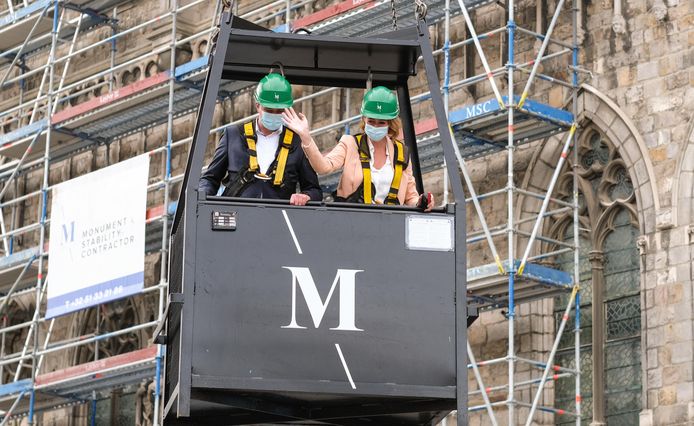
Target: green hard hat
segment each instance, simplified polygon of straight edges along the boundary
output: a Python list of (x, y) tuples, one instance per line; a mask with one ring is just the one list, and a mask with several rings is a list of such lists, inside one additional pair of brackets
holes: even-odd
[(291, 107), (293, 104), (292, 92), (290, 83), (281, 74), (271, 73), (261, 79), (255, 90), (255, 98), (258, 103), (264, 107), (269, 108), (283, 109)]
[(361, 115), (371, 118), (385, 120), (392, 120), (399, 116), (399, 109), (396, 95), (389, 89), (383, 86), (377, 86), (368, 91), (364, 96), (361, 109)]

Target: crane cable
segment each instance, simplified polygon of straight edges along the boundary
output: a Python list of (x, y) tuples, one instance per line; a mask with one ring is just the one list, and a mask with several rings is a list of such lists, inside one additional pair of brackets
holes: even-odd
[[(414, 9), (415, 21), (424, 20), (426, 16), (428, 8), (426, 4), (423, 0), (414, 0)], [(391, 0), (390, 4), (391, 8), (392, 26), (394, 31), (398, 29), (397, 22), (397, 13), (396, 9), (395, 0)]]
[(427, 13), (427, 7), (426, 3), (422, 0), (414, 0), (415, 18), (417, 21), (426, 19), (425, 18)]
[(392, 26), (394, 31), (398, 29), (397, 24), (397, 18), (396, 11), (395, 0), (391, 0), (391, 8), (392, 22)]

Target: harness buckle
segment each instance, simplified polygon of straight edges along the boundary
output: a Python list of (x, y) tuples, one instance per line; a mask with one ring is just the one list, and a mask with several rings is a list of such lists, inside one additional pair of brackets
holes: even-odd
[(259, 180), (268, 181), (272, 179), (272, 177), (262, 173), (258, 173), (254, 174), (254, 177)]

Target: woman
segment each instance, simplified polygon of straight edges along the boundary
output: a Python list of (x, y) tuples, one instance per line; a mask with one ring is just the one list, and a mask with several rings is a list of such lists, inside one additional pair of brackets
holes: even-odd
[(354, 136), (343, 135), (336, 147), (323, 156), (311, 137), (307, 120), (303, 114), (297, 113), (291, 108), (283, 112), (283, 120), (286, 126), (295, 130), (302, 140), (302, 147), (313, 169), (320, 174), (328, 174), (338, 170), (343, 170), (337, 190), (337, 200), (351, 202), (371, 204), (395, 204), (421, 207), (429, 212), (434, 204), (432, 193), (420, 196), (417, 191), (406, 146), (403, 142), (396, 139), (401, 129), (397, 96), (387, 88), (380, 85), (368, 91), (364, 97), (361, 110), (362, 118), (361, 127), (363, 132)]

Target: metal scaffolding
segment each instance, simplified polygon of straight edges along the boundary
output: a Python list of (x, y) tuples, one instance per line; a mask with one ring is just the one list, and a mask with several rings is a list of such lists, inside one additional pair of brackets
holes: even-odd
[[(118, 9), (125, 0), (23, 0), (22, 4), (8, 0), (6, 12), (0, 14), (0, 89), (15, 103), (0, 110), (0, 159), (0, 233), (2, 240), (0, 263), (0, 313), (4, 313), (13, 301), (21, 300), (33, 310), (30, 320), (10, 325), (4, 315), (1, 329), (0, 373), (11, 371), (11, 381), (0, 385), (0, 424), (4, 425), (14, 418), (27, 416), (29, 424), (36, 424), (36, 414), (40, 411), (95, 401), (97, 393), (107, 394), (115, 389), (149, 380), (155, 380), (155, 405), (159, 400), (162, 351), (155, 346), (99, 360), (99, 345), (112, 338), (142, 331), (149, 334), (161, 320), (167, 284), (169, 217), (176, 208), (170, 189), (181, 177), (172, 174), (172, 149), (186, 144), (188, 139), (174, 141), (174, 119), (196, 110), (207, 64), (206, 55), (177, 65), (177, 52), (184, 44), (206, 42), (215, 28), (214, 17), (219, 15), (205, 0), (184, 1), (171, 0), (168, 11), (136, 25), (123, 28)], [(103, 146), (148, 128), (162, 124), (166, 126), (165, 144), (149, 151), (150, 160), (163, 162), (163, 175), (147, 187), (149, 193), (160, 192), (164, 203), (148, 207), (146, 248), (149, 253), (160, 252), (160, 281), (145, 288), (142, 294), (158, 299), (154, 320), (125, 324), (121, 329), (105, 332), (96, 327), (94, 332), (54, 341), (56, 319), (47, 320), (44, 315), (47, 280), (49, 201), (53, 187), (49, 174), (52, 165), (70, 159), (88, 150)], [(117, 42), (154, 26), (170, 29), (169, 41), (137, 57), (117, 50)], [(86, 345), (94, 346), (94, 360), (52, 372), (41, 371), (47, 356)], [(169, 55), (168, 69), (116, 88), (116, 75), (144, 61), (155, 60), (160, 55)], [(287, 17), (298, 4), (281, 0), (266, 3), (260, 11), (251, 10), (244, 15), (260, 23)], [(209, 25), (183, 37), (177, 25), (180, 15), (197, 11), (210, 17)], [(86, 75), (70, 63), (84, 55), (95, 55), (100, 49), (107, 49), (111, 57)], [(38, 203), (38, 217), (35, 222), (18, 226), (17, 211), (32, 202)], [(22, 177), (38, 173), (42, 175), (39, 188), (32, 191), (22, 191), (18, 182)], [(7, 354), (4, 341), (11, 334), (23, 336), (22, 351)], [(95, 90), (106, 94), (84, 101), (78, 97)], [(160, 423), (156, 409), (154, 423)], [(96, 413), (92, 405), (92, 425)], [(100, 307), (96, 311), (98, 322)]]
[[(577, 426), (581, 423), (580, 364), (580, 319), (578, 191), (574, 174), (573, 198), (569, 201), (553, 197), (554, 188), (573, 144), (577, 126), (578, 50), (576, 31), (576, 4), (572, 12), (573, 35), (569, 43), (554, 38), (554, 29), (564, 6), (564, 0), (559, 0), (546, 33), (542, 34), (522, 28), (517, 22), (514, 0), (508, 0), (504, 7), (508, 18), (505, 26), (478, 35), (467, 4), (458, 0), (470, 38), (462, 43), (473, 44), (484, 73), (461, 80), (460, 85), (487, 83), (491, 98), (470, 106), (458, 117), (451, 113), (452, 129), (458, 140), (465, 140), (463, 152), (458, 154), (458, 162), (468, 190), (469, 198), (480, 222), (481, 231), (469, 233), (468, 245), (485, 243), (495, 263), (488, 265), (479, 265), (468, 269), (468, 289), (470, 308), (480, 310), (504, 309), (508, 324), (507, 355), (501, 358), (477, 361), (468, 343), (469, 367), (473, 372), (478, 388), (470, 394), (483, 397), (483, 404), (469, 407), (468, 412), (485, 411), (494, 426), (498, 424), (494, 407), (506, 407), (508, 418), (506, 424), (514, 425), (520, 422), (530, 426), (538, 410), (548, 413), (573, 416)], [(517, 306), (522, 303), (555, 296), (569, 292), (568, 302), (557, 328), (552, 347), (546, 359), (539, 360), (520, 357), (515, 346)], [(535, 193), (516, 187), (513, 154), (520, 144), (563, 134), (564, 141), (551, 178), (544, 193)], [(486, 155), (506, 149), (507, 179), (504, 187), (482, 194), (477, 193), (465, 162), (467, 158)], [(575, 410), (571, 411), (539, 405), (548, 380), (564, 380), (569, 377), (575, 378)], [(528, 99), (536, 78), (567, 88), (570, 94), (569, 112)], [(568, 243), (541, 236), (541, 230), (545, 219), (563, 211), (573, 211), (573, 243)], [(554, 360), (572, 309), (574, 313), (574, 332), (575, 362), (573, 367), (557, 365)], [(493, 35), (506, 33), (507, 61), (495, 69), (491, 68), (481, 42)], [(507, 211), (505, 222), (489, 228), (480, 201), (505, 196)], [(567, 72), (572, 77), (570, 82), (537, 72), (544, 61), (568, 56)], [(486, 387), (479, 368), (504, 364), (508, 369), (506, 385)], [(517, 39), (522, 35), (530, 36), (542, 42), (533, 59), (526, 63), (518, 63)], [(573, 253), (573, 275), (541, 264), (563, 253)], [(540, 211), (522, 218), (515, 210), (519, 197), (530, 197), (541, 201)], [(516, 380), (518, 363), (543, 372), (540, 376), (521, 381)], [(496, 245), (504, 240), (507, 245), (507, 258), (503, 262)], [(520, 389), (531, 389), (532, 401), (523, 401), (518, 396)], [(496, 79), (506, 77), (507, 96), (503, 97)], [(444, 69), (446, 88), (451, 70), (447, 60)], [(528, 75), (519, 96), (517, 79)], [(490, 394), (504, 394), (506, 399), (491, 402)], [(525, 241), (525, 250), (517, 251), (521, 238)], [(573, 149), (573, 166), (577, 165), (578, 153)], [(546, 55), (549, 44), (558, 49)], [(529, 234), (523, 225), (531, 225), (533, 230)], [(447, 30), (444, 47), (450, 44)]]
[[(151, 347), (50, 373), (41, 371), (45, 356), (87, 344), (97, 346), (106, 339), (142, 330), (151, 331), (162, 319), (167, 284), (169, 218), (177, 205), (171, 188), (184, 178), (172, 169), (172, 152), (178, 147), (186, 149), (191, 137), (174, 140), (174, 120), (196, 111), (208, 61), (207, 55), (177, 65), (176, 54), (182, 45), (208, 38), (215, 30), (211, 12), (208, 27), (185, 37), (179, 35), (178, 16), (197, 10), (209, 10), (206, 0), (171, 0), (168, 12), (127, 28), (121, 26), (118, 7), (126, 0), (24, 0), (19, 8), (9, 0), (7, 13), (0, 15), (0, 89), (5, 93), (19, 88), (16, 104), (0, 112), (0, 156), (7, 160), (0, 164), (0, 232), (4, 257), (0, 257), (0, 314), (13, 299), (31, 297), (35, 308), (31, 321), (0, 327), (0, 335), (26, 331), (22, 352), (0, 355), (0, 372), (13, 367), (14, 380), (0, 386), (0, 407), (5, 411), (0, 426), (16, 416), (27, 416), (30, 424), (35, 424), (36, 411), (93, 401), (96, 393), (155, 378), (155, 426), (158, 422), (162, 348)], [(470, 310), (508, 309), (509, 353), (501, 359), (475, 362), (471, 347), (468, 351), (472, 368), (485, 404), (469, 410), (486, 410), (496, 425), (493, 407), (504, 404), (509, 409), (509, 424), (515, 424), (514, 407), (528, 406), (532, 414), (536, 409), (558, 412), (538, 402), (546, 381), (576, 376), (576, 420), (580, 422), (580, 372), (576, 369), (552, 365), (557, 344), (568, 319), (569, 303), (550, 357), (543, 362), (518, 358), (514, 345), (516, 304), (569, 292), (578, 305), (578, 254), (577, 191), (570, 202), (550, 197), (575, 133), (576, 95), (578, 69), (574, 11), (574, 36), (570, 44), (551, 37), (564, 0), (560, 3), (545, 35), (516, 26), (513, 0), (507, 2), (508, 23), (505, 27), (476, 34), (471, 10), (494, 3), (490, 0), (459, 0), (456, 8), (447, 0), (429, 1), (427, 23), (444, 25), (444, 41), (434, 54), (443, 57), (443, 91), (452, 132), (456, 139), (458, 163), (469, 192), (468, 200), (477, 212), (483, 231), (468, 234), (469, 245), (486, 241), (495, 263), (468, 270)], [(147, 209), (147, 251), (161, 253), (160, 280), (143, 291), (158, 298), (154, 319), (107, 333), (99, 332), (51, 342), (55, 321), (43, 318), (42, 305), (45, 296), (48, 249), (45, 233), (49, 224), (48, 203), (52, 188), (49, 178), (51, 165), (158, 125), (166, 126), (165, 144), (148, 151), (150, 158), (163, 163), (163, 175), (147, 187), (150, 192), (159, 191), (164, 202)], [(414, 2), (407, 0), (349, 0), (292, 20), (292, 14), (314, 4), (315, 0), (273, 0), (236, 13), (268, 27), (280, 19), (285, 21), (275, 31), (306, 29), (314, 33), (341, 36), (374, 34), (388, 27), (393, 13), (401, 28), (414, 23)], [(568, 132), (553, 180), (545, 194), (536, 194), (514, 187), (513, 153), (518, 145)], [(507, 187), (484, 194), (477, 194), (465, 162), (506, 150), (508, 161)], [(541, 234), (543, 217), (574, 209), (574, 244), (552, 241), (562, 248), (549, 252), (533, 251), (535, 241), (548, 242)], [(118, 41), (166, 21), (170, 42), (136, 57), (126, 56), (116, 50)], [(350, 115), (350, 89), (324, 88), (295, 100), (298, 105), (329, 96), (334, 110), (339, 110), (339, 91), (344, 91), (347, 106), (340, 120), (312, 131), (313, 136), (356, 127), (361, 115)], [(417, 122), (418, 146), (422, 173), (443, 169), (442, 154), (432, 120)], [(573, 92), (572, 113), (527, 99), (535, 78), (568, 87)], [(169, 68), (116, 89), (115, 75), (147, 59), (169, 53)], [(485, 72), (452, 82), (451, 53), (474, 45)], [(481, 44), (485, 39), (505, 33), (508, 40), (508, 62), (492, 70)], [(476, 104), (448, 109), (450, 93), (487, 82), (491, 88), (490, 99), (481, 97)], [(70, 61), (101, 48), (110, 50), (110, 62), (86, 76), (78, 75)], [(505, 195), (508, 203), (507, 223), (488, 227), (481, 205), (482, 200)], [(514, 40), (521, 33), (544, 42), (534, 61), (515, 64)], [(572, 82), (567, 82), (538, 72), (539, 63), (570, 54)], [(508, 385), (485, 388), (479, 367), (502, 363), (508, 364)], [(540, 260), (571, 251), (575, 253), (575, 276), (538, 264)], [(539, 213), (516, 221), (514, 205), (520, 195), (543, 200)], [(26, 202), (39, 199), (40, 209), (36, 222), (17, 226), (16, 213)], [(515, 381), (515, 365), (522, 362), (543, 370), (542, 377), (520, 382)], [(470, 38), (450, 43), (451, 18), (462, 15)], [(17, 177), (41, 172), (41, 187), (33, 191), (20, 191)], [(247, 82), (225, 82), (219, 92), (227, 98), (250, 90)], [(537, 387), (533, 402), (517, 401), (515, 392), (522, 387)], [(91, 43), (84, 43), (84, 35), (108, 27), (111, 34)], [(320, 182), (327, 193), (335, 189), (339, 175), (323, 176)], [(77, 97), (101, 87), (103, 95), (80, 103)], [(505, 237), (508, 245), (507, 260), (502, 261), (496, 244)], [(529, 76), (519, 98), (513, 82), (520, 75)], [(518, 236), (529, 239), (522, 257), (515, 255)], [(490, 403), (489, 393), (507, 391), (506, 401)], [(503, 97), (496, 80), (505, 75), (508, 81), (508, 95)], [(419, 93), (411, 98), (414, 105), (429, 101), (429, 93)], [(579, 356), (579, 320), (577, 309), (575, 324), (576, 360)], [(19, 237), (37, 240), (33, 245), (15, 249)], [(250, 119), (252, 115), (211, 130), (212, 134)], [(40, 84), (34, 90), (25, 86), (31, 76), (40, 76)], [(548, 45), (559, 46), (559, 50), (545, 54)], [(22, 370), (31, 368), (30, 378), (22, 378)], [(531, 233), (520, 228), (534, 222)], [(213, 16), (222, 9), (219, 0)]]

